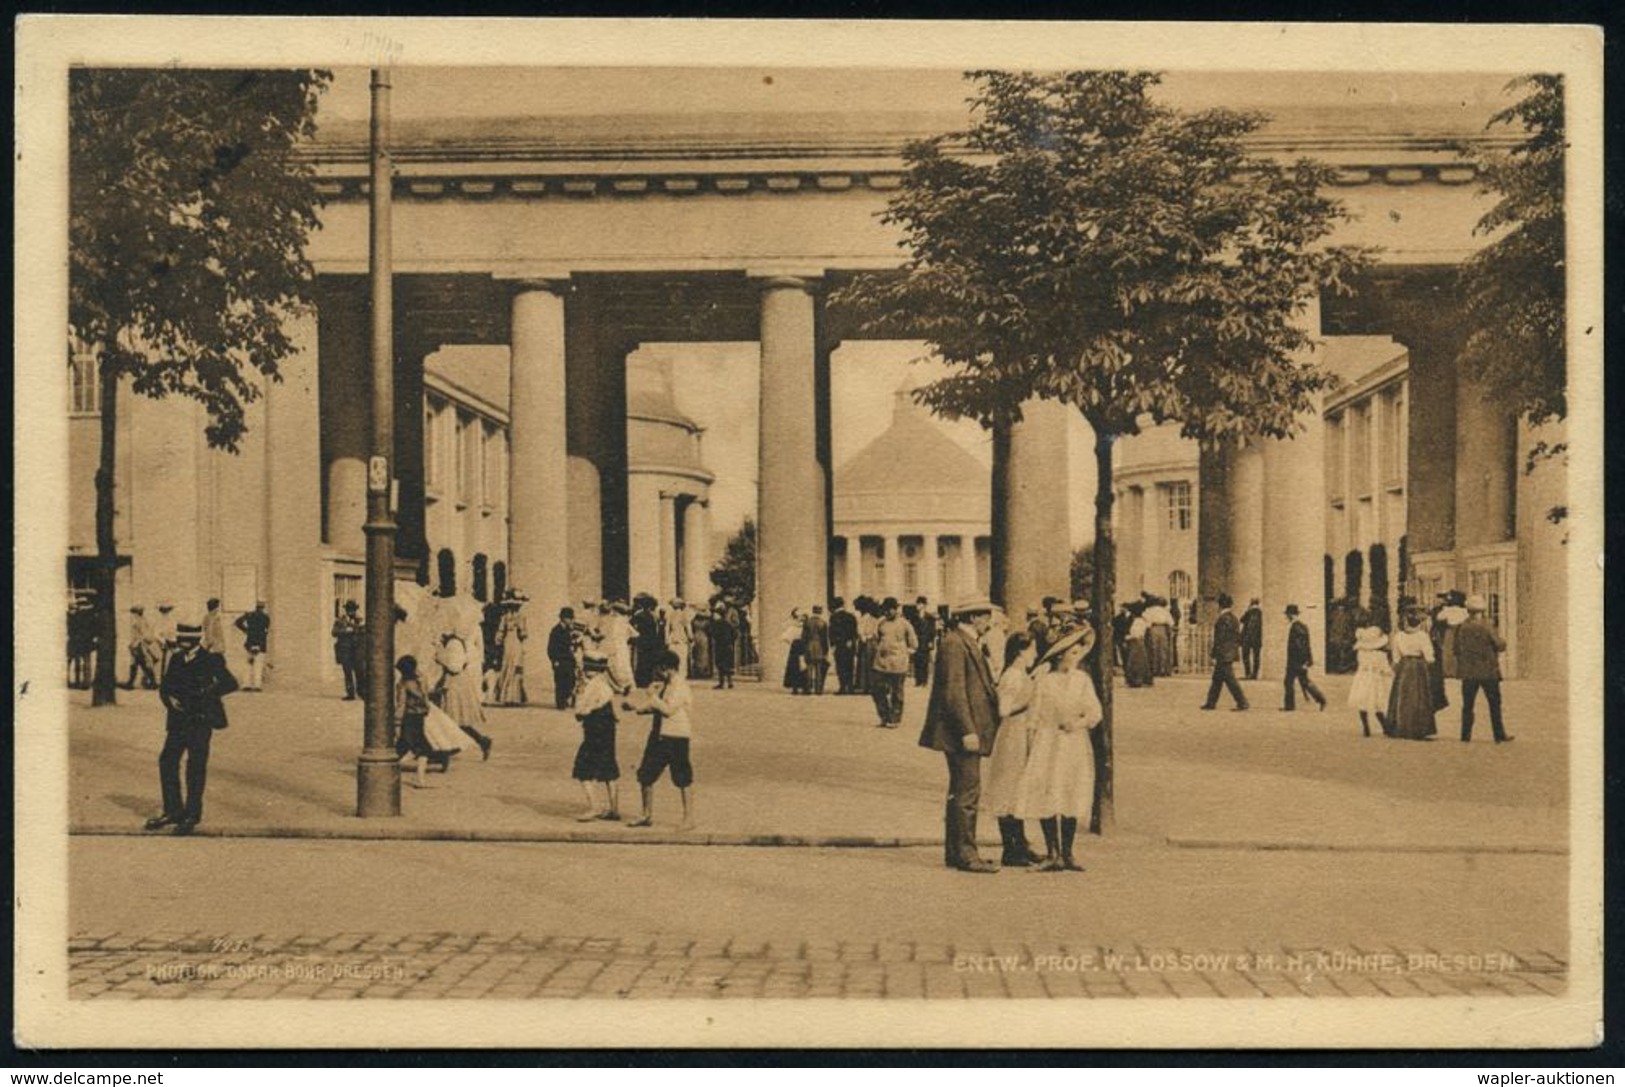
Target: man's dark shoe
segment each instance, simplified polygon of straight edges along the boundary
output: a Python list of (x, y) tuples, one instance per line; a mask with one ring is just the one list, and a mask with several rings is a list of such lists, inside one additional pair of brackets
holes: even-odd
[(183, 820), (176, 823), (173, 833), (176, 836), (188, 836), (192, 834), (198, 824), (195, 821)]
[(156, 831), (176, 824), (179, 820), (175, 817), (168, 815), (161, 815), (148, 819), (143, 826), (146, 831)]
[(1203, 704), (1199, 708), (1204, 711), (1211, 711), (1217, 709), (1216, 705), (1212, 705)]
[(1498, 744), (1512, 742), (1515, 738), (1514, 736), (1508, 735), (1494, 741)]
[(995, 873), (999, 870), (997, 865), (982, 859), (969, 860), (956, 866), (957, 870), (965, 872), (982, 874)]

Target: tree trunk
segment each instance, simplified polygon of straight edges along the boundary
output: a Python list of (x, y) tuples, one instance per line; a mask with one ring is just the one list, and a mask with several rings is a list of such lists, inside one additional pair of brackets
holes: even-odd
[(113, 367), (99, 365), (100, 406), (100, 439), (99, 462), (95, 477), (97, 557), (95, 568), (95, 608), (96, 650), (92, 697), (92, 706), (113, 705), (116, 701), (117, 627), (115, 588), (118, 553), (115, 531), (115, 481), (118, 374)]
[(1001, 607), (1008, 607), (1006, 596), (1007, 581), (1009, 468), (1010, 424), (1004, 420), (991, 426), (992, 452), (991, 495), (990, 587), (989, 600)]
[(1096, 646), (1093, 658), (1103, 717), (1095, 736), (1096, 784), (1091, 830), (1103, 835), (1115, 825), (1114, 800), (1113, 689), (1114, 655), (1112, 620), (1115, 610), (1115, 547), (1113, 533), (1112, 508), (1114, 503), (1112, 449), (1115, 436), (1097, 427), (1095, 431), (1096, 471), (1094, 563), (1091, 607), (1094, 614)]

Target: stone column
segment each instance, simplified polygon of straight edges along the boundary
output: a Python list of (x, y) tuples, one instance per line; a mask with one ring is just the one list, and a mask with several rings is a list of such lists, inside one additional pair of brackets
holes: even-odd
[(279, 364), (283, 380), (266, 389), (266, 436), (265, 482), (268, 520), (268, 583), (264, 593), (273, 622), (268, 649), (277, 664), (271, 684), (282, 689), (316, 690), (332, 657), (331, 642), (325, 636), (331, 621), (323, 612), (325, 567), (316, 560), (321, 548), (321, 416), (318, 400), (317, 320), (313, 315), (290, 320), (284, 330), (298, 349)]
[(1238, 616), (1252, 596), (1260, 596), (1265, 612), (1277, 605), (1263, 595), (1265, 481), (1263, 453), (1256, 442), (1234, 451), (1231, 458), (1230, 501), (1230, 581), (1228, 590), (1235, 599)]
[(921, 588), (919, 595), (924, 595), (934, 605), (942, 602), (938, 561), (938, 537), (933, 534), (922, 535)]
[(600, 599), (604, 594), (603, 571), (604, 512), (600, 446), (609, 421), (603, 418), (603, 387), (606, 383), (599, 351), (596, 321), (585, 297), (573, 291), (566, 303), (566, 325), (572, 330), (566, 341), (566, 448), (567, 564), (568, 592), (570, 600)]
[(810, 283), (800, 279), (777, 277), (763, 281), (761, 299), (758, 538), (757, 566), (758, 604), (753, 613), (761, 644), (763, 676), (778, 677), (783, 671), (786, 648), (775, 635), (793, 606), (823, 601), (826, 585), (825, 551), (828, 529), (816, 435), (815, 301)]
[(367, 312), (365, 301), (357, 292), (333, 288), (322, 293), (318, 319), (320, 362), (317, 372), (319, 407), (319, 443), (326, 477), (325, 540), (334, 550), (359, 559), (366, 549), (362, 526), (366, 520), (366, 468), (370, 442), (370, 374), (368, 369)]
[[(1004, 509), (994, 509), (994, 520), (1003, 519), (1005, 607), (1010, 614), (1020, 614), (1025, 608), (1036, 606), (1044, 595), (1068, 596), (1070, 569), (1070, 527), (1067, 440), (1067, 407), (1056, 402), (1030, 401), (1023, 405), (1023, 421), (1010, 427), (1007, 482), (1004, 492)], [(968, 535), (963, 538), (974, 562), (974, 539)], [(975, 592), (974, 579), (968, 583), (967, 592)]]
[[(961, 537), (961, 549), (959, 558), (961, 563), (960, 578), (960, 595), (967, 599), (978, 597), (978, 586), (975, 538), (973, 534), (967, 533)], [(1065, 595), (1065, 584), (1064, 581), (1057, 591), (1058, 595)]]
[(1270, 529), (1262, 534), (1262, 597), (1265, 625), (1264, 672), (1275, 677), (1282, 674), (1288, 625), (1283, 613), (1287, 603), (1297, 603), (1301, 618), (1310, 630), (1316, 668), (1324, 669), (1324, 635), (1326, 618), (1324, 596), (1325, 514), (1323, 424), (1318, 416), (1309, 419), (1307, 429), (1290, 440), (1266, 440), (1262, 453), (1264, 483), (1262, 521)]
[(533, 281), (522, 285), (512, 299), (511, 318), (508, 559), (509, 582), (529, 594), (540, 614), (552, 613), (572, 600), (568, 575), (569, 519), (566, 424), (565, 304), (560, 284)]
[(1461, 375), (1456, 389), (1456, 514), (1455, 537), (1458, 568), (1462, 568), (1463, 550), (1479, 546), (1504, 542), (1513, 538), (1513, 516), (1516, 482), (1516, 422), (1512, 414), (1485, 395), (1481, 385)]
[(659, 494), (659, 542), (660, 562), (658, 591), (662, 606), (677, 594), (677, 535), (676, 493), (662, 490)]
[(1140, 578), (1145, 591), (1160, 596), (1166, 593), (1165, 563), (1162, 556), (1162, 538), (1165, 521), (1164, 488), (1152, 482), (1143, 489), (1140, 505)]
[(683, 551), (680, 594), (689, 602), (704, 601), (709, 597), (711, 587), (709, 577), (710, 568), (709, 541), (710, 531), (707, 499), (693, 498), (684, 507), (682, 517), (684, 546)]
[(886, 594), (900, 599), (904, 594), (904, 586), (902, 565), (903, 561), (901, 536), (890, 535), (884, 538)]

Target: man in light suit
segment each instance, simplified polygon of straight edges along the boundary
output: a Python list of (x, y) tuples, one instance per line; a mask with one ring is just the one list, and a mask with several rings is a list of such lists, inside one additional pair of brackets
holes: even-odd
[(984, 599), (957, 604), (953, 613), (958, 625), (942, 636), (937, 653), (928, 707), (919, 743), (923, 747), (945, 753), (950, 783), (945, 808), (945, 862), (949, 867), (972, 873), (995, 873), (998, 867), (980, 857), (976, 842), (977, 809), (980, 796), (981, 760), (993, 750), (999, 722), (995, 681), (982, 648), (982, 639), (991, 627), (994, 606)]
[(1249, 707), (1246, 697), (1234, 675), (1234, 666), (1240, 655), (1240, 625), (1232, 610), (1234, 600), (1226, 593), (1220, 593), (1217, 599), (1221, 611), (1216, 619), (1211, 653), (1213, 673), (1206, 700), (1200, 709), (1215, 710), (1221, 689), (1228, 690), (1235, 702), (1232, 710), (1245, 712)]

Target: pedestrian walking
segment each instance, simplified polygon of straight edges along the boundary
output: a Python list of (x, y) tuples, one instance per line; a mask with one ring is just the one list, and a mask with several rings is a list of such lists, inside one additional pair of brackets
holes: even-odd
[[(160, 699), (166, 710), (166, 739), (158, 759), (162, 813), (146, 821), (145, 830), (152, 831), (172, 826), (176, 835), (190, 834), (201, 821), (213, 733), (229, 726), (222, 699), (239, 687), (220, 655), (202, 649), (203, 631), (201, 625), (180, 624), (176, 626), (176, 649), (168, 663), (159, 688)], [(181, 762), (186, 761), (183, 793)]]
[(1261, 663), (1261, 652), (1263, 637), (1263, 618), (1259, 599), (1255, 596), (1250, 601), (1240, 620), (1240, 644), (1244, 675), (1247, 680), (1255, 680), (1259, 678)]
[(482, 753), (482, 760), (488, 760), (494, 744), (492, 739), (478, 730), (485, 720), (478, 681), (471, 666), (466, 644), (457, 631), (447, 630), (442, 633), (435, 657), (441, 671), (432, 699), (455, 723), (462, 732), (476, 743)]
[(918, 645), (913, 627), (902, 617), (898, 601), (892, 597), (887, 597), (881, 607), (883, 618), (877, 623), (871, 690), (880, 720), (879, 727), (896, 728), (900, 724), (904, 710), (904, 681), (910, 669), (911, 658)]
[(1457, 628), (1454, 647), (1456, 671), (1462, 682), (1461, 741), (1470, 743), (1478, 693), (1482, 690), (1489, 708), (1493, 737), (1496, 744), (1512, 741), (1513, 737), (1505, 732), (1502, 717), (1499, 656), (1506, 648), (1506, 643), (1486, 619), (1486, 602), (1484, 597), (1476, 595), (1466, 601), (1467, 620)]
[(1394, 673), (1388, 702), (1389, 736), (1408, 740), (1429, 740), (1436, 734), (1435, 707), (1432, 673), (1434, 646), (1429, 634), (1424, 628), (1424, 614), (1420, 607), (1402, 607), (1401, 629), (1391, 638)]
[(1092, 813), (1095, 782), (1094, 754), (1090, 733), (1102, 721), (1103, 713), (1091, 677), (1081, 665), (1094, 646), (1093, 628), (1084, 625), (1057, 640), (1038, 662), (1030, 715), (1030, 751), (1018, 790), (1015, 814), (1025, 820), (1038, 819), (1046, 845), (1046, 857), (1035, 866), (1038, 871), (1084, 871), (1073, 856), (1078, 820)]
[(937, 654), (924, 725), (919, 740), (919, 746), (944, 753), (949, 781), (944, 811), (945, 865), (969, 873), (994, 873), (998, 868), (981, 857), (977, 845), (977, 822), (981, 791), (982, 760), (993, 752), (1000, 722), (997, 689), (981, 642), (991, 624), (994, 606), (987, 600), (969, 600), (954, 606), (955, 628), (943, 637)]
[(631, 607), (623, 600), (605, 601), (601, 609), (600, 618), (601, 646), (608, 660), (609, 676), (619, 690), (626, 691), (636, 686), (637, 675), (632, 656), (632, 643), (635, 633), (630, 621)]
[(1312, 644), (1308, 628), (1299, 618), (1299, 607), (1295, 604), (1288, 604), (1284, 613), (1289, 625), (1286, 652), (1283, 713), (1295, 710), (1295, 690), (1300, 687), (1305, 695), (1316, 703), (1322, 712), (1326, 709), (1327, 699), (1309, 677), (1309, 669), (1313, 663)]
[(206, 603), (206, 610), (203, 623), (202, 647), (204, 651), (224, 657), (227, 647), (224, 633), (223, 616), (221, 612), (221, 601), (217, 598), (209, 598)]
[(832, 602), (832, 610), (828, 625), (838, 684), (837, 695), (847, 695), (855, 692), (855, 669), (857, 649), (859, 638), (857, 616), (846, 605), (844, 598), (836, 597)]
[(123, 685), (125, 689), (133, 689), (138, 672), (142, 675), (143, 689), (152, 690), (158, 688), (159, 666), (161, 658), (161, 646), (154, 634), (152, 623), (145, 617), (143, 605), (135, 605), (130, 608), (131, 618), (129, 633), (130, 668), (127, 681)]
[(858, 640), (854, 668), (854, 693), (872, 695), (873, 681), (873, 661), (879, 620), (877, 602), (866, 595), (860, 595), (855, 601)]
[(632, 610), (627, 622), (631, 632), (629, 637), (634, 685), (640, 688), (649, 686), (653, 681), (656, 662), (664, 652), (666, 647), (661, 637), (659, 621), (655, 611), (659, 603), (653, 596), (646, 593), (639, 593), (634, 598)]
[(690, 616), (685, 601), (681, 598), (673, 598), (669, 603), (669, 609), (664, 618), (661, 632), (664, 645), (678, 656), (680, 671), (686, 676), (691, 674), (693, 635)]
[(247, 674), (243, 689), (249, 691), (262, 692), (268, 652), (268, 635), (271, 623), (264, 600), (256, 602), (255, 609), (238, 617), (234, 625), (244, 636), (244, 648), (247, 659)]
[(528, 694), (525, 683), (525, 643), (528, 639), (528, 623), (521, 609), (528, 598), (511, 587), (507, 592), (504, 611), (498, 628), (497, 642), (501, 649), (501, 664), (493, 694), (495, 702), (505, 706), (528, 704)]
[(822, 605), (815, 604), (803, 625), (800, 639), (803, 645), (804, 671), (810, 695), (821, 695), (825, 693), (827, 675), (829, 667), (830, 639), (829, 625), (824, 616)]
[(1039, 861), (1027, 838), (1025, 823), (1016, 812), (1020, 784), (1030, 754), (1032, 737), (1030, 712), (1036, 683), (1031, 671), (1037, 660), (1036, 647), (1025, 630), (1010, 635), (1006, 641), (1005, 662), (997, 684), (998, 727), (996, 741), (986, 763), (980, 808), (996, 817), (1002, 846), (1001, 864), (1005, 867), (1028, 867)]
[(404, 765), (411, 766), (415, 771), (415, 778), (408, 783), (418, 788), (430, 788), (427, 773), (430, 766), (437, 763), (443, 766), (449, 763), (449, 757), (436, 750), (427, 737), (425, 720), (430, 710), (430, 703), (419, 677), (417, 659), (408, 653), (397, 661), (396, 668), (399, 677), (396, 685), (394, 705), (397, 716), (397, 733), (396, 750)]
[(579, 638), (574, 625), (575, 614), (573, 608), (565, 607), (560, 610), (558, 621), (550, 631), (547, 646), (547, 653), (552, 669), (556, 709), (562, 709), (572, 706), (575, 701), (577, 677), (576, 668)]
[(673, 785), (678, 789), (683, 810), (679, 830), (692, 830), (695, 825), (693, 794), (694, 773), (691, 761), (690, 744), (692, 736), (692, 694), (686, 680), (678, 671), (676, 656), (667, 651), (656, 663), (654, 684), (635, 702), (627, 699), (620, 704), (624, 710), (654, 716), (637, 775), (641, 797), (641, 815), (626, 825), (646, 828), (653, 824), (653, 787), (669, 768)]
[(359, 603), (350, 599), (343, 604), (342, 613), (335, 621), (332, 628), (335, 658), (343, 673), (345, 688), (344, 700), (354, 700), (365, 690), (365, 624), (359, 616)]
[(1360, 627), (1356, 632), (1354, 647), (1357, 659), (1357, 670), (1348, 694), (1348, 706), (1358, 712), (1364, 736), (1371, 737), (1370, 716), (1374, 714), (1384, 735), (1390, 734), (1391, 728), (1387, 715), (1388, 703), (1393, 680), (1393, 670), (1387, 650), (1388, 638), (1379, 627)]
[(786, 647), (783, 686), (795, 696), (811, 692), (807, 682), (804, 664), (805, 647), (802, 636), (806, 620), (799, 608), (793, 608), (780, 633), (780, 640)]
[(709, 627), (712, 655), (717, 674), (716, 689), (733, 688), (738, 630), (737, 613), (733, 610), (727, 598), (719, 598), (713, 608), (712, 619)]
[(1246, 698), (1234, 675), (1234, 666), (1240, 654), (1240, 625), (1232, 610), (1233, 600), (1228, 593), (1220, 593), (1218, 597), (1219, 613), (1215, 620), (1213, 641), (1210, 653), (1213, 664), (1213, 671), (1207, 698), (1201, 708), (1205, 710), (1215, 710), (1221, 689), (1228, 691), (1234, 701), (1233, 710), (1239, 712), (1250, 708)]
[(169, 660), (178, 648), (178, 622), (174, 612), (175, 606), (172, 601), (165, 599), (158, 603), (158, 615), (155, 620), (154, 633), (159, 645), (159, 676), (167, 675)]
[(696, 605), (689, 625), (692, 641), (689, 675), (693, 679), (708, 679), (712, 677), (714, 670), (711, 629), (712, 619), (709, 611)]
[(918, 596), (912, 614), (908, 616), (914, 628), (916, 637), (916, 648), (912, 657), (914, 685), (921, 688), (929, 682), (931, 671), (931, 658), (937, 635), (937, 623), (925, 596)]
[(572, 778), (580, 784), (587, 805), (576, 821), (619, 820), (618, 797), (619, 764), (617, 757), (617, 718), (615, 713), (616, 689), (607, 676), (608, 659), (596, 652), (586, 652), (582, 657), (583, 684), (575, 702), (575, 716), (582, 729), (582, 738), (573, 763)]
[(1137, 602), (1129, 605), (1129, 625), (1124, 638), (1125, 666), (1124, 673), (1126, 686), (1133, 688), (1153, 686), (1155, 672), (1151, 659), (1149, 640), (1151, 627), (1144, 617), (1144, 605)]

